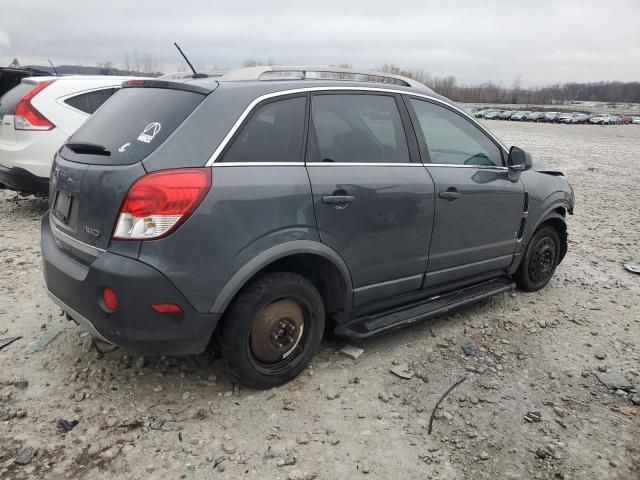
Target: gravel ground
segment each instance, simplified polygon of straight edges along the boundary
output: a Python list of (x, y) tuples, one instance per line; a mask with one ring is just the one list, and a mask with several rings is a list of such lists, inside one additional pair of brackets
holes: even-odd
[[(46, 211), (46, 201), (0, 193), (0, 337), (23, 336), (0, 351), (0, 478), (174, 478), (337, 479), (350, 478), (495, 479), (640, 479), (640, 410), (637, 390), (608, 390), (596, 377), (604, 372), (620, 374), (640, 390), (640, 278), (622, 269), (625, 261), (640, 261), (640, 186), (640, 126), (571, 126), (488, 121), (488, 126), (506, 142), (530, 150), (535, 159), (565, 171), (576, 191), (577, 213), (569, 219), (570, 251), (548, 287), (540, 292), (503, 294), (472, 308), (362, 343), (365, 352), (357, 361), (338, 354), (343, 341), (330, 337), (308, 371), (286, 386), (265, 392), (243, 389), (231, 382), (210, 355), (182, 358), (141, 358), (120, 352), (99, 356), (82, 330), (64, 319), (45, 295), (39, 255), (39, 219)], [(429, 436), (427, 429), (431, 412), (441, 395), (458, 380), (466, 379), (442, 402)], [(416, 374), (410, 379), (397, 378), (389, 369), (406, 364)], [(79, 423), (66, 435), (56, 429), (58, 418)], [(56, 338), (41, 350), (33, 352), (34, 342), (45, 334)]]

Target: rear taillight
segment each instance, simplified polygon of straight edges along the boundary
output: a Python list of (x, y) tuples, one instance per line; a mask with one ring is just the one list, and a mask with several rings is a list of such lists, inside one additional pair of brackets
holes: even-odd
[(122, 205), (113, 235), (113, 239), (134, 240), (156, 239), (171, 233), (193, 213), (211, 187), (211, 168), (187, 168), (161, 171), (148, 174), (137, 180), (130, 188)]
[(56, 126), (43, 115), (31, 104), (31, 100), (44, 89), (56, 80), (49, 80), (39, 83), (36, 87), (31, 90), (17, 103), (15, 111), (14, 124), (16, 130), (51, 130)]

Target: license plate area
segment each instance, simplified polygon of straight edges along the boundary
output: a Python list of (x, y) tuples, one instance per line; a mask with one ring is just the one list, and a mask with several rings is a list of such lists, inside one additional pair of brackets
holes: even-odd
[(57, 191), (52, 211), (54, 216), (59, 220), (65, 224), (69, 221), (71, 209), (74, 197), (70, 194), (66, 192), (61, 191)]

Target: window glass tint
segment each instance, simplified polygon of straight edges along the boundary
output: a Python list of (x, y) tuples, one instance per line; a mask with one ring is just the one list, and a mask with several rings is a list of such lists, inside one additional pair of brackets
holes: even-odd
[(111, 87), (110, 88), (102, 89), (80, 94), (69, 98), (65, 100), (65, 103), (77, 109), (89, 114), (93, 114), (102, 104), (114, 94), (115, 89)]
[(103, 146), (110, 152), (110, 156), (99, 156), (87, 154), (75, 155), (68, 149), (63, 149), (62, 155), (74, 161), (96, 164), (115, 165), (128, 165), (143, 160), (169, 137), (206, 96), (188, 91), (160, 88), (120, 88), (102, 107), (96, 114), (90, 117), (71, 138), (72, 143), (90, 143)]
[(357, 162), (410, 162), (407, 142), (398, 108), (395, 100), (392, 96), (338, 94), (340, 95), (317, 95), (312, 98), (312, 116), (317, 142), (317, 151), (313, 153), (312, 161)]
[(302, 162), (302, 152), (304, 132), (306, 97), (297, 97), (268, 103), (259, 108), (250, 118), (223, 158), (223, 162)]
[(431, 163), (441, 164), (501, 166), (502, 162), (500, 150), (483, 132), (461, 116), (446, 108), (421, 100), (411, 99), (416, 114), (427, 145)]
[(20, 83), (20, 84), (7, 92), (6, 92), (4, 96), (0, 97), (0, 121), (4, 115), (14, 115), (17, 103), (30, 91), (37, 86), (31, 83)]

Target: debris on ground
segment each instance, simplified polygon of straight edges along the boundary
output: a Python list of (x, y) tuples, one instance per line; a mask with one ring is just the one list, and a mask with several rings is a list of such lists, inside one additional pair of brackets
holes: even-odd
[(625, 415), (629, 416), (633, 415), (637, 415), (640, 414), (640, 408), (636, 407), (626, 407), (622, 406), (624, 407), (618, 407), (619, 411)]
[(17, 336), (15, 337), (1, 338), (0, 341), (0, 350), (17, 340), (23, 337), (19, 336)]
[(622, 266), (628, 271), (635, 274), (640, 274), (640, 264), (634, 263), (626, 263)]
[(60, 418), (58, 420), (56, 425), (58, 430), (63, 433), (66, 433), (70, 431), (76, 426), (78, 425), (79, 421), (77, 420), (71, 420), (71, 421)]
[(63, 330), (57, 329), (51, 329), (43, 332), (38, 336), (34, 342), (32, 342), (28, 349), (28, 353), (33, 353), (41, 351), (55, 339)]
[(476, 345), (472, 343), (467, 343), (462, 346), (462, 348), (464, 352), (467, 356), (477, 356), (477, 354), (478, 350)]
[(32, 459), (36, 456), (38, 452), (37, 448), (28, 447), (21, 450), (16, 457), (14, 461), (20, 465), (25, 465), (31, 462)]
[(350, 345), (346, 345), (341, 350), (340, 348), (339, 353), (343, 355), (353, 359), (357, 359), (364, 353), (364, 349), (354, 346)]
[(467, 379), (464, 377), (458, 381), (449, 388), (440, 398), (433, 409), (431, 414), (429, 423), (428, 428), (428, 434), (432, 434), (432, 426), (435, 414), (440, 404), (444, 399), (448, 395), (459, 385)]
[(631, 390), (633, 386), (623, 375), (612, 372), (607, 373), (597, 373), (596, 375), (599, 381), (607, 387), (607, 388), (615, 390), (622, 390), (626, 391)]
[(17, 380), (15, 381), (0, 381), (0, 386), (13, 386), (21, 390), (25, 389), (29, 386), (29, 382), (26, 380)]
[(541, 414), (540, 412), (530, 411), (532, 412), (527, 412), (524, 416), (525, 421), (529, 422), (530, 423), (537, 423), (541, 421)]
[(391, 368), (390, 372), (399, 377), (403, 379), (410, 379), (416, 374), (410, 368), (408, 364), (404, 363), (405, 364), (400, 364)]

